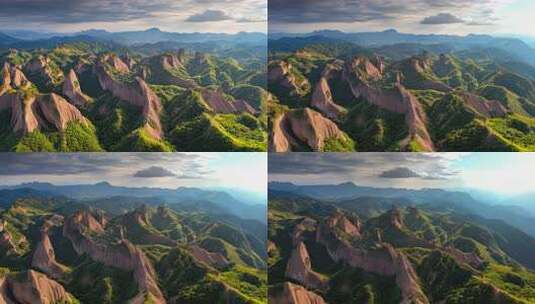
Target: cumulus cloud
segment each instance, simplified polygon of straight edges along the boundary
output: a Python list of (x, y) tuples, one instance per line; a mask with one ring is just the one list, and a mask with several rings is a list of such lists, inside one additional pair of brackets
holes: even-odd
[(461, 19), (449, 13), (441, 13), (436, 15), (427, 17), (423, 19), (420, 23), (423, 24), (431, 25), (448, 24), (460, 23), (464, 23), (464, 20)]
[(399, 167), (391, 169), (382, 172), (379, 176), (379, 177), (384, 178), (408, 178), (421, 177), (421, 175), (406, 167)]
[(177, 175), (176, 174), (164, 168), (157, 166), (152, 166), (138, 171), (132, 176), (140, 178), (153, 178), (170, 177), (174, 177)]
[(206, 10), (204, 12), (192, 15), (185, 20), (188, 22), (212, 22), (230, 20), (232, 19), (232, 17), (226, 14), (224, 11), (220, 10)]

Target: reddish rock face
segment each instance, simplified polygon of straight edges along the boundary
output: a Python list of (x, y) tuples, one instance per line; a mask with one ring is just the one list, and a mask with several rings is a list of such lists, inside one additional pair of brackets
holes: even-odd
[[(163, 132), (159, 115), (162, 108), (160, 100), (143, 79), (139, 77), (135, 77), (135, 81), (129, 85), (113, 78), (107, 70), (103, 63), (99, 62), (96, 67), (96, 71), (98, 80), (102, 89), (111, 92), (112, 95), (126, 102), (139, 107), (142, 107), (142, 117), (145, 119), (146, 123), (144, 127), (154, 138), (162, 139), (163, 135)], [(123, 68), (116, 56), (109, 55), (104, 57), (104, 60), (109, 63), (110, 60), (119, 66), (117, 70), (123, 72), (129, 72), (128, 68), (125, 64)], [(117, 58), (117, 60), (111, 60), (110, 58)]]
[(241, 100), (234, 101), (230, 101), (226, 99), (221, 90), (211, 90), (207, 89), (202, 91), (202, 96), (204, 100), (210, 108), (213, 111), (217, 113), (230, 114), (230, 113), (237, 114), (244, 113), (255, 114), (256, 110), (245, 101)]
[(63, 229), (63, 235), (71, 241), (74, 249), (78, 255), (86, 254), (96, 261), (108, 266), (111, 266), (128, 271), (133, 271), (136, 282), (138, 286), (139, 294), (131, 301), (134, 303), (143, 303), (143, 300), (149, 293), (155, 303), (159, 304), (166, 303), (165, 299), (157, 284), (155, 271), (148, 259), (141, 250), (128, 241), (123, 239), (113, 244), (96, 241), (91, 238), (91, 233), (95, 233), (99, 234), (103, 232), (102, 225), (91, 214), (86, 211), (81, 211), (68, 218), (65, 223)]
[(12, 300), (16, 303), (37, 303), (44, 304), (69, 303), (74, 300), (74, 297), (64, 289), (62, 285), (42, 274), (33, 270), (30, 270), (26, 272), (24, 280), (14, 279), (8, 276), (7, 278), (0, 279), (0, 289), (3, 289), (0, 296), (0, 301), (3, 298), (8, 300), (2, 303), (13, 303)]
[(196, 245), (193, 245), (189, 247), (191, 255), (195, 258), (194, 259), (200, 262), (215, 268), (219, 269), (223, 269), (229, 266), (230, 262), (220, 253), (213, 253), (209, 252), (202, 248)]
[(336, 228), (351, 236), (360, 238), (361, 234), (360, 229), (361, 229), (361, 225), (360, 221), (356, 221), (355, 223), (351, 222), (346, 216), (339, 212), (338, 212), (332, 216), (327, 220), (326, 225), (332, 229)]
[(325, 141), (331, 138), (343, 138), (343, 133), (334, 122), (324, 117), (319, 113), (309, 108), (305, 108), (301, 114), (293, 113), (288, 114), (289, 124), (293, 133), (299, 141), (306, 143), (314, 151), (322, 151)]
[(508, 110), (498, 101), (494, 100), (487, 100), (484, 98), (474, 94), (466, 92), (463, 92), (459, 94), (471, 108), (476, 112), (486, 118), (503, 117), (508, 114)]
[(293, 68), (291, 64), (285, 61), (280, 61), (274, 66), (270, 67), (268, 74), (268, 82), (275, 82), (284, 87), (292, 91), (298, 92), (302, 90), (310, 85), (307, 79), (303, 79), (300, 84), (296, 79), (289, 71)]
[(64, 82), (62, 89), (62, 93), (69, 98), (69, 99), (75, 106), (80, 107), (84, 107), (93, 100), (88, 96), (82, 92), (78, 79), (74, 70), (72, 68), (67, 75)]
[(369, 80), (376, 81), (382, 78), (382, 73), (384, 69), (384, 64), (381, 59), (377, 58), (375, 59), (377, 66), (372, 63), (367, 57), (355, 57), (351, 63), (352, 70), (357, 70), (363, 80)]
[(272, 130), (270, 134), (269, 143), (269, 151), (274, 152), (287, 152), (291, 151), (290, 140), (291, 136), (288, 132), (290, 125), (289, 127), (287, 116), (284, 114), (278, 116), (272, 120)]
[(160, 57), (160, 61), (163, 68), (167, 70), (170, 69), (174, 69), (183, 67), (182, 63), (177, 56), (169, 54), (167, 54)]
[(32, 266), (42, 271), (52, 278), (55, 279), (60, 279), (64, 276), (66, 267), (57, 262), (55, 258), (55, 252), (49, 237), (48, 232), (49, 228), (56, 225), (53, 221), (46, 221), (43, 225), (41, 229), (41, 240), (38, 244), (34, 252), (32, 259)]
[(333, 99), (331, 91), (326, 78), (322, 77), (318, 82), (315, 88), (312, 96), (311, 105), (316, 108), (327, 117), (331, 119), (335, 119), (347, 112), (344, 108), (336, 104)]
[(367, 101), (379, 107), (396, 113), (405, 114), (405, 121), (409, 131), (409, 136), (400, 142), (402, 147), (408, 147), (411, 141), (416, 141), (424, 151), (434, 151), (434, 146), (426, 126), (427, 118), (422, 107), (414, 95), (413, 95), (399, 83), (392, 89), (384, 89), (367, 84), (364, 76), (347, 65), (344, 70), (343, 77), (348, 83), (353, 95), (357, 98), (361, 97)]
[(300, 242), (294, 249), (288, 262), (285, 274), (287, 278), (294, 280), (300, 283), (304, 286), (308, 288), (314, 289), (318, 289), (322, 288), (326, 285), (326, 281), (321, 275), (317, 273), (312, 270), (310, 258), (308, 252), (304, 243)]
[(45, 79), (47, 83), (52, 84), (56, 79), (61, 80), (64, 76), (62, 70), (57, 71), (53, 71), (50, 65), (51, 60), (47, 56), (40, 55), (33, 59), (24, 66), (24, 70), (31, 74), (38, 74)]
[(127, 64), (122, 61), (117, 55), (113, 54), (107, 54), (103, 56), (102, 61), (103, 62), (111, 66), (111, 67), (119, 72), (124, 73), (130, 72), (130, 69)]
[(326, 304), (322, 297), (298, 285), (287, 282), (283, 286), (283, 290), (281, 294), (269, 297), (269, 303), (280, 304)]
[(395, 250), (390, 244), (384, 243), (380, 243), (381, 248), (374, 250), (368, 250), (351, 246), (348, 242), (340, 237), (327, 225), (320, 225), (317, 231), (317, 235), (316, 240), (325, 246), (330, 256), (335, 262), (342, 261), (353, 267), (360, 268), (368, 272), (376, 273), (385, 276), (396, 276), (396, 282), (402, 293), (402, 303), (407, 304), (428, 304), (429, 302), (420, 287), (419, 279), (416, 273), (408, 259), (404, 254)]

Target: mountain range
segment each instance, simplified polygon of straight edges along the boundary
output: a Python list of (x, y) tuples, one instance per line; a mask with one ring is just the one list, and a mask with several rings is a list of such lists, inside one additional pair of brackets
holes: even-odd
[[(132, 196), (109, 196), (125, 190), (107, 184), (71, 186), (66, 187), (35, 183), (1, 190), (0, 215), (0, 302), (5, 303), (213, 303), (213, 299), (224, 299), (229, 303), (267, 303), (266, 294), (267, 286), (265, 241), (266, 233), (265, 211), (258, 210), (254, 218), (264, 217), (263, 221), (239, 216), (232, 211), (238, 203), (221, 194), (197, 189), (177, 189), (174, 200), (167, 191), (168, 200), (152, 196), (163, 189), (129, 189)], [(89, 197), (84, 194), (94, 188), (96, 194)], [(250, 206), (243, 203), (239, 208)]]
[(336, 190), (363, 194), (371, 188), (349, 184), (296, 186), (288, 183), (271, 183), (269, 189), (268, 278), (270, 303), (410, 303), (414, 304), (437, 303), (532, 303), (535, 299), (535, 265), (533, 261), (535, 238), (502, 219), (487, 217), (469, 208), (474, 202), (468, 195), (457, 192), (441, 191), (446, 195), (439, 199), (438, 189), (411, 190), (375, 188), (374, 195), (336, 198)]
[(267, 141), (265, 107), (268, 97), (265, 84), (266, 42), (259, 33), (240, 33), (235, 35), (200, 33), (171, 33), (150, 28), (146, 31), (113, 33), (93, 30), (66, 36), (38, 37), (30, 41), (28, 31), (24, 40), (3, 34), (0, 38), (0, 97), (1, 135), (0, 150), (9, 151), (266, 151)]
[(519, 39), (477, 35), (460, 36), (448, 35), (420, 35), (399, 33), (395, 29), (382, 32), (348, 33), (337, 31), (321, 31), (305, 34), (269, 34), (268, 90), (275, 96), (270, 103), (270, 151), (529, 151), (534, 150), (535, 68), (535, 49)]

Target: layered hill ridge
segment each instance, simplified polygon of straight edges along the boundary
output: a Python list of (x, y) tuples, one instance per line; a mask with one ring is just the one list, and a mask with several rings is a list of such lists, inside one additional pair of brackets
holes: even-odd
[[(172, 209), (164, 206), (152, 207), (145, 205), (119, 210), (113, 206), (117, 201), (95, 202), (86, 200), (82, 203), (35, 193), (30, 199), (22, 196), (0, 213), (2, 235), (9, 235), (13, 248), (0, 244), (1, 259), (0, 298), (9, 303), (100, 303), (108, 302), (131, 303), (194, 303), (211, 301), (215, 298), (227, 299), (233, 303), (266, 303), (265, 286), (267, 280), (260, 243), (261, 235), (244, 232), (238, 233), (241, 226), (254, 227), (256, 223), (225, 214), (220, 214), (217, 220), (200, 206), (195, 211), (176, 205)], [(108, 212), (92, 206), (105, 207)], [(30, 292), (37, 287), (40, 292)]]
[(334, 151), (439, 151), (477, 150), (492, 151), (498, 150), (517, 151), (535, 149), (531, 140), (533, 127), (533, 107), (535, 100), (532, 94), (535, 75), (529, 68), (521, 68), (522, 63), (507, 61), (501, 57), (482, 53), (479, 49), (445, 53), (440, 48), (423, 44), (413, 49), (405, 45), (392, 45), (369, 48), (363, 48), (345, 41), (313, 42), (306, 43), (307, 39), (287, 37), (273, 43), (273, 49), (270, 55), (268, 82), (269, 91), (276, 97), (271, 103), (270, 147), (271, 151), (286, 151), (319, 150), (305, 142), (284, 140), (284, 133), (292, 133), (280, 123), (286, 113), (309, 108), (315, 109), (326, 119), (332, 122), (353, 141), (351, 145), (329, 145), (328, 149)]
[[(100, 151), (104, 150), (121, 151), (189, 151), (266, 150), (267, 142), (265, 111), (268, 94), (261, 76), (262, 65), (258, 65), (257, 58), (246, 55), (238, 61), (231, 54), (220, 57), (210, 54), (175, 49), (146, 54), (138, 52), (136, 47), (120, 47), (116, 45), (82, 41), (38, 48), (34, 52), (12, 49), (0, 55), (2, 67), (0, 89), (0, 115), (12, 115), (12, 128), (8, 128), (6, 119), (0, 130), (6, 139), (2, 141), (0, 149), (20, 151)], [(48, 105), (41, 105), (40, 99), (53, 101)], [(71, 107), (62, 104), (65, 100)], [(58, 109), (47, 109), (51, 105)], [(54, 117), (53, 112), (60, 113)]]
[[(501, 235), (502, 228), (483, 219), (459, 215), (447, 207), (427, 206), (385, 207), (377, 197), (375, 212), (363, 212), (372, 207), (371, 203), (350, 205), (346, 202), (333, 200), (323, 201), (287, 192), (271, 192), (269, 215), (271, 225), (269, 233), (269, 251), (270, 299), (276, 303), (295, 303), (297, 295), (306, 303), (330, 303), (365, 302), (372, 298), (377, 303), (465, 303), (469, 301), (496, 303), (529, 303), (533, 301), (532, 289), (535, 277), (529, 259), (520, 258), (520, 247), (512, 251), (509, 246), (522, 239), (530, 246), (535, 246), (534, 240), (528, 241), (521, 231), (511, 232), (508, 237)], [(523, 282), (518, 285), (510, 285), (511, 275)], [(310, 279), (316, 275), (322, 278), (322, 284), (316, 284)]]

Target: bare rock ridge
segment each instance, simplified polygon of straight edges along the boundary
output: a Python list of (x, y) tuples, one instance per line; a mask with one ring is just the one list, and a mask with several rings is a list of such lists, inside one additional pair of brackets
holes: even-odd
[(291, 64), (285, 61), (280, 61), (276, 66), (270, 67), (268, 74), (268, 82), (275, 82), (279, 84), (285, 88), (292, 91), (301, 92), (311, 85), (306, 78), (299, 80), (291, 73), (292, 68), (293, 68)]
[(322, 297), (318, 295), (313, 292), (309, 291), (303, 287), (289, 282), (285, 282), (282, 287), (283, 289), (280, 293), (276, 294), (270, 294), (268, 303), (281, 304), (324, 304), (326, 303)]
[(196, 245), (193, 245), (189, 247), (190, 252), (194, 259), (200, 262), (215, 268), (218, 269), (223, 269), (231, 264), (222, 254), (209, 252), (202, 248)]
[(64, 289), (62, 285), (47, 277), (46, 275), (33, 270), (29, 270), (25, 272), (18, 274), (16, 278), (12, 275), (8, 274), (9, 275), (0, 278), (0, 303), (12, 304), (25, 303), (31, 304), (36, 303), (43, 304), (70, 303), (74, 303), (75, 300), (73, 296)]
[[(46, 94), (36, 94), (28, 91), (32, 84), (26, 78), (22, 72), (17, 68), (6, 63), (2, 71), (3, 82), (1, 91), (5, 92), (0, 97), (0, 110), (11, 109), (11, 123), (14, 132), (24, 134), (29, 133), (35, 130), (47, 130), (51, 125), (58, 131), (65, 129), (69, 122), (78, 122), (89, 126), (89, 121), (83, 116), (79, 110), (68, 102), (62, 97), (54, 93)], [(12, 89), (18, 89), (13, 92), (7, 92)]]
[(245, 101), (241, 100), (231, 101), (224, 97), (224, 93), (220, 90), (213, 90), (207, 89), (202, 91), (202, 96), (204, 100), (210, 108), (213, 111), (217, 113), (229, 114), (233, 113), (234, 114), (244, 113), (255, 114), (256, 110)]
[(287, 116), (285, 113), (276, 117), (272, 121), (272, 131), (269, 138), (269, 151), (276, 152), (286, 152), (291, 151), (291, 147), (290, 142), (291, 138), (291, 134), (289, 134), (289, 126)]
[(47, 56), (40, 55), (33, 59), (24, 66), (24, 71), (30, 74), (27, 75), (38, 75), (44, 79), (47, 84), (52, 84), (59, 83), (64, 77), (63, 72), (59, 69), (53, 69), (51, 66), (51, 60)]
[(93, 100), (88, 96), (82, 92), (77, 76), (74, 70), (72, 68), (67, 75), (63, 84), (62, 91), (63, 95), (69, 98), (69, 99), (75, 106), (80, 107), (84, 107)]
[[(371, 72), (374, 77), (381, 77), (377, 74), (379, 69), (366, 68), (370, 71), (363, 73), (361, 69), (353, 69), (353, 64), (346, 64), (344, 70), (343, 77), (347, 82), (353, 94), (357, 98), (362, 98), (379, 107), (397, 113), (404, 114), (406, 124), (409, 130), (409, 135), (401, 143), (403, 147), (407, 147), (411, 141), (416, 141), (423, 151), (434, 151), (434, 146), (426, 126), (427, 118), (422, 107), (416, 98), (399, 82), (395, 85), (393, 89), (383, 89), (368, 83), (369, 76), (368, 72)], [(366, 61), (366, 66), (372, 65), (372, 62)]]
[(353, 267), (360, 268), (368, 272), (376, 273), (385, 276), (395, 276), (396, 282), (400, 289), (402, 294), (402, 304), (428, 304), (429, 302), (422, 290), (421, 290), (418, 277), (407, 257), (402, 253), (397, 251), (389, 243), (379, 243), (377, 250), (368, 250), (352, 246), (348, 241), (337, 234), (329, 225), (329, 220), (327, 224), (319, 225), (316, 234), (316, 241), (324, 245), (333, 261), (338, 262), (342, 261)]
[(112, 95), (122, 100), (131, 104), (142, 108), (142, 116), (145, 120), (144, 128), (155, 138), (160, 139), (164, 136), (159, 115), (162, 108), (160, 100), (143, 79), (139, 77), (135, 76), (132, 82), (126, 83), (115, 78), (112, 71), (109, 70), (109, 66), (119, 73), (130, 73), (130, 69), (120, 58), (114, 55), (106, 55), (96, 64), (96, 72), (99, 83), (102, 89), (111, 92)]
[(311, 264), (310, 257), (306, 248), (305, 244), (301, 241), (293, 250), (291, 254), (290, 258), (288, 262), (285, 274), (286, 277), (298, 282), (304, 286), (311, 289), (320, 289), (326, 284), (326, 280), (319, 274), (313, 271)]
[(293, 112), (286, 114), (291, 132), (297, 140), (305, 143), (315, 151), (322, 151), (326, 141), (332, 138), (341, 139), (345, 136), (343, 133), (334, 122), (324, 117), (319, 113), (309, 108), (305, 108), (302, 112)]
[(313, 92), (311, 101), (311, 105), (319, 110), (322, 114), (331, 119), (335, 119), (348, 112), (347, 110), (341, 106), (337, 105), (333, 99), (332, 94), (328, 82), (334, 75), (333, 74), (337, 73), (341, 70), (343, 62), (339, 60), (336, 61), (327, 65), (322, 72), (320, 79), (316, 85)]
[[(52, 220), (48, 220), (41, 226), (41, 241), (37, 245), (32, 258), (32, 267), (36, 268), (47, 274), (49, 276), (54, 279), (61, 279), (64, 275), (66, 271), (66, 267), (56, 261), (55, 256), (55, 252), (49, 237), (48, 232), (51, 227), (56, 225)], [(64, 220), (61, 217), (60, 221)]]
[(337, 212), (332, 216), (327, 219), (326, 225), (332, 229), (339, 229), (345, 233), (351, 236), (359, 238), (361, 237), (361, 224), (360, 220), (353, 222), (348, 219), (343, 213)]
[(63, 229), (63, 235), (71, 241), (74, 249), (80, 255), (86, 254), (96, 261), (108, 266), (111, 266), (128, 271), (133, 271), (139, 292), (132, 301), (132, 303), (143, 303), (144, 299), (151, 298), (153, 302), (159, 304), (166, 303), (165, 299), (156, 281), (156, 274), (151, 264), (142, 251), (127, 240), (121, 239), (114, 243), (106, 243), (98, 240), (98, 235), (104, 232), (103, 221), (99, 222), (93, 215), (86, 211), (80, 211), (68, 218), (65, 222)]

